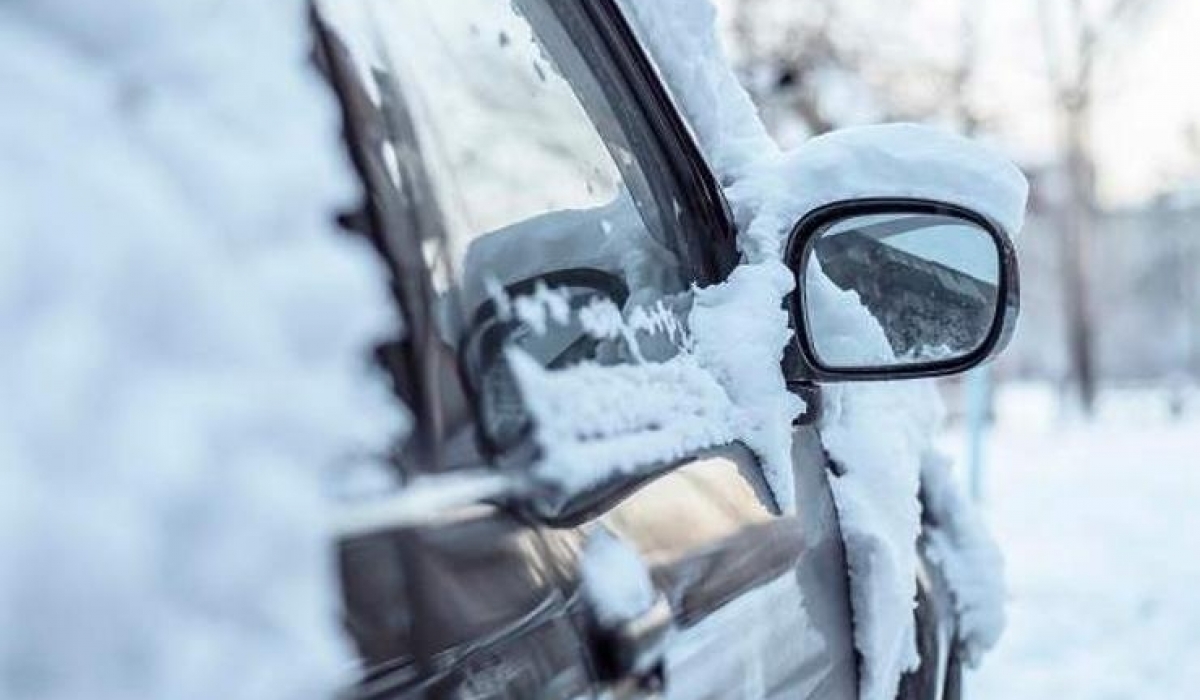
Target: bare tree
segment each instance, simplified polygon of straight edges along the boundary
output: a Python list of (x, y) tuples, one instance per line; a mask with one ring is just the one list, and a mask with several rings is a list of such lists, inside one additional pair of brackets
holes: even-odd
[[(731, 31), (738, 53), (736, 59), (744, 81), (771, 128), (778, 132), (785, 122), (797, 122), (809, 136), (854, 123), (903, 119), (957, 121), (965, 114), (960, 109), (967, 82), (974, 79), (974, 32), (961, 43), (969, 60), (951, 55), (929, 56), (928, 35), (910, 36), (889, 20), (904, 9), (900, 5), (872, 0), (806, 0), (731, 0)], [(978, 116), (973, 111), (969, 123), (977, 125)]]
[(1052, 89), (1057, 116), (1062, 166), (1066, 184), (1065, 196), (1058, 209), (1064, 312), (1066, 322), (1071, 391), (1085, 416), (1092, 413), (1097, 392), (1094, 319), (1088, 274), (1090, 257), (1089, 233), (1095, 225), (1097, 206), (1095, 149), (1091, 133), (1095, 103), (1097, 63), (1120, 37), (1119, 29), (1130, 27), (1155, 4), (1155, 0), (1112, 0), (1102, 7), (1079, 0), (1038, 1), (1040, 25), (1048, 77)]

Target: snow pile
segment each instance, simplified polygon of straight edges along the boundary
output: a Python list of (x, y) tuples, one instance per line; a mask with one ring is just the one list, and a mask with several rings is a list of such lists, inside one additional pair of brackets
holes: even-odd
[(508, 350), (508, 358), (535, 421), (536, 438), (544, 453), (534, 476), (544, 486), (554, 488), (558, 500), (550, 507), (559, 508), (571, 497), (624, 474), (685, 457), (707, 447), (734, 442), (742, 432), (745, 419), (717, 381), (687, 351), (665, 361), (610, 366), (586, 362), (561, 370), (547, 371), (530, 356), (515, 348)]
[(792, 287), (792, 275), (783, 265), (766, 263), (761, 265), (744, 265), (735, 269), (724, 283), (696, 291), (694, 304), (688, 323), (694, 342), (694, 351), (701, 365), (715, 376), (746, 420), (737, 437), (755, 452), (760, 460), (764, 477), (778, 505), (784, 513), (795, 513), (795, 491), (791, 455), (792, 420), (805, 409), (803, 400), (788, 391), (779, 369), (784, 347), (790, 337), (788, 314), (778, 302)]
[[(842, 471), (831, 483), (838, 509), (851, 577), (856, 646), (863, 655), (861, 683), (863, 697), (891, 698), (901, 674), (919, 663), (913, 628), (917, 537), (922, 523), (918, 495), (922, 467), (941, 419), (939, 398), (929, 384), (909, 382), (897, 384), (854, 384), (824, 388), (826, 412), (820, 425), (824, 445)], [(928, 198), (960, 204), (985, 214), (1011, 234), (1020, 229), (1027, 187), (1024, 178), (1010, 163), (987, 149), (958, 137), (915, 125), (890, 125), (843, 130), (819, 137), (780, 157), (760, 162), (755, 171), (726, 190), (739, 211), (754, 211), (742, 241), (748, 256), (767, 258), (779, 255), (787, 233), (807, 212), (829, 203), (854, 197), (887, 196)], [(812, 332), (858, 344), (852, 355), (866, 360), (890, 354), (885, 334), (856, 296), (826, 281), (809, 289), (812, 303), (821, 305), (823, 326)], [(978, 631), (979, 620), (964, 618), (973, 648), (985, 647), (990, 630)], [(976, 608), (963, 602), (958, 611), (994, 615), (998, 601), (987, 599)], [(949, 577), (951, 586), (965, 582), (966, 573)], [(967, 601), (972, 593), (956, 589), (956, 600)], [(977, 574), (983, 578), (997, 571), (991, 566)], [(949, 552), (951, 541), (943, 541), (943, 552)]]
[(231, 3), (206, 0), (86, 3), (57, 0), (8, 3), (0, 10), (0, 88), (7, 97), (0, 121), (0, 326), (6, 350), (0, 374), (0, 627), (0, 696), (8, 698), (318, 698), (339, 684), (349, 656), (340, 639), (319, 468), (347, 457), (347, 449), (377, 450), (401, 421), (366, 368), (365, 347), (391, 324), (382, 276), (367, 249), (331, 231), (330, 211), (352, 198), (347, 169), (337, 153), (335, 111), (308, 66), (306, 2)]
[(659, 300), (651, 307), (632, 306), (623, 311), (610, 301), (600, 299), (576, 311), (574, 320), (564, 293), (539, 286), (531, 294), (511, 299), (501, 294), (497, 307), (520, 318), (533, 333), (543, 336), (578, 320), (579, 332), (601, 342), (596, 355), (606, 362), (583, 362), (567, 368), (547, 370), (524, 351), (512, 349), (509, 359), (534, 420), (537, 441), (544, 451), (534, 477), (558, 492), (559, 502), (615, 478), (686, 457), (708, 447), (742, 441), (759, 455), (769, 487), (782, 512), (795, 512), (791, 460), (791, 419), (803, 410), (803, 401), (788, 391), (779, 372), (761, 372), (763, 366), (779, 367), (789, 334), (785, 309), (770, 310), (791, 286), (791, 274), (776, 263), (773, 276), (748, 267), (740, 268), (723, 284)]
[[(973, 142), (915, 125), (868, 127), (827, 134), (783, 155), (772, 145), (747, 96), (723, 58), (713, 26), (714, 8), (698, 0), (625, 3), (723, 183), (741, 229), (742, 275), (782, 279), (781, 253), (789, 231), (808, 211), (825, 204), (857, 197), (926, 197), (963, 205), (985, 213), (1012, 236), (1022, 223), (1027, 187), (1023, 175), (1001, 156)], [(913, 627), (917, 535), (921, 527), (918, 491), (923, 456), (930, 448), (939, 413), (937, 396), (926, 385), (851, 385), (827, 389), (827, 412), (821, 425), (823, 439), (841, 474), (832, 481), (850, 565), (856, 646), (862, 654), (861, 695), (867, 699), (893, 697), (901, 673), (918, 663)], [(857, 299), (829, 284), (818, 288), (831, 328), (819, 329), (859, 340), (864, 358), (887, 350), (881, 328)], [(747, 319), (735, 302), (710, 311), (713, 327), (742, 328), (749, 322), (763, 324), (754, 337), (770, 338), (781, 322), (763, 301), (758, 315)], [(760, 372), (762, 385), (782, 384), (776, 363), (744, 368), (744, 372)], [(728, 352), (730, 335), (717, 334), (714, 352)], [(780, 284), (776, 305), (791, 286)]]
[(937, 129), (914, 124), (887, 124), (843, 129), (818, 136), (781, 155), (759, 161), (757, 167), (725, 189), (736, 211), (750, 217), (742, 243), (749, 257), (777, 257), (789, 231), (803, 214), (825, 205), (849, 199), (871, 197), (927, 198), (964, 206), (988, 217), (1012, 237), (1023, 226), (1028, 187), (1025, 177), (1007, 158), (983, 144)]
[(615, 628), (643, 614), (654, 604), (655, 590), (648, 570), (634, 549), (604, 528), (597, 528), (585, 544), (581, 561), (582, 591), (597, 622), (604, 628)]
[[(1010, 598), (1005, 634), (977, 673), (967, 676), (967, 697), (991, 700), (1018, 698), (1191, 698), (1200, 686), (1200, 597), (1200, 507), (1200, 403), (1191, 403), (1185, 415), (1172, 415), (1169, 383), (1148, 387), (1106, 387), (1091, 423), (1063, 419), (1058, 388), (1051, 384), (1007, 384), (996, 394), (996, 420), (986, 449), (988, 522), (1006, 553)], [(962, 452), (968, 443), (961, 431), (946, 436), (946, 449)]]
[(1004, 564), (1002, 554), (974, 508), (953, 479), (951, 460), (939, 451), (926, 452), (923, 462), (921, 487), (924, 497), (926, 528), (926, 553), (944, 575), (956, 608), (958, 621), (957, 637), (964, 660), (971, 666), (976, 666), (986, 652), (996, 645), (1005, 627), (1005, 603)]
[(860, 691), (865, 698), (893, 698), (900, 676), (919, 662), (914, 631), (917, 553), (916, 542), (922, 520), (918, 495), (921, 454), (928, 449), (940, 417), (938, 399), (928, 384), (889, 385), (867, 384), (832, 388), (826, 390), (826, 411), (819, 431), (838, 475), (831, 479), (850, 575), (852, 604), (855, 620), (855, 647), (864, 655), (860, 670)]
[(726, 184), (742, 177), (758, 160), (779, 154), (778, 147), (759, 118), (757, 110), (726, 61), (715, 29), (716, 9), (709, 0), (622, 0), (622, 7), (635, 23), (639, 36), (648, 46), (657, 66), (686, 116), (706, 157)]

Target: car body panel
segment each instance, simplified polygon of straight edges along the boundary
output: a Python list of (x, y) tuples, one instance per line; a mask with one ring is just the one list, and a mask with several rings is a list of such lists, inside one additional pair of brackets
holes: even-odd
[(814, 431), (805, 427), (797, 433), (797, 487), (812, 496), (797, 516), (777, 516), (758, 477), (752, 453), (739, 446), (726, 447), (685, 463), (643, 486), (593, 521), (564, 529), (535, 526), (494, 505), (469, 506), (423, 523), (342, 539), (340, 560), (349, 628), (368, 671), (356, 697), (398, 697), (426, 693), (440, 697), (519, 697), (529, 687), (589, 688), (591, 663), (578, 559), (591, 527), (607, 527), (638, 550), (649, 567), (655, 585), (669, 601), (677, 628), (665, 658), (668, 697), (855, 697), (856, 673), (840, 537)]
[[(595, 529), (605, 527), (639, 554), (660, 594), (670, 604), (676, 627), (662, 663), (668, 698), (856, 698), (857, 667), (847, 569), (826, 456), (815, 427), (796, 426), (792, 450), (797, 513), (781, 515), (752, 452), (738, 444), (717, 447), (661, 467), (620, 486), (601, 506), (569, 522), (548, 522), (515, 505), (516, 497), (446, 509), (419, 520), (344, 536), (338, 547), (347, 628), (363, 662), (363, 680), (346, 695), (364, 698), (556, 698), (641, 694), (643, 686), (624, 678), (603, 678), (587, 603), (581, 592), (580, 556)], [(364, 227), (387, 262), (410, 335), (405, 344), (381, 350), (395, 384), (417, 414), (417, 438), (398, 458), (422, 471), (437, 472), (493, 458), (492, 467), (518, 473), (538, 459), (536, 448), (489, 456), (458, 429), (471, 423), (470, 411), (452, 408), (471, 399), (456, 384), (457, 370), (433, 332), (433, 285), (421, 263), (421, 236), (412, 229), (436, 227), (436, 214), (405, 212), (418, 193), (401, 191), (378, 157), (382, 143), (401, 138), (397, 146), (420, 151), (402, 141), (413, 129), (375, 115), (343, 59), (347, 47), (317, 18), (323, 58), (346, 117), (349, 146), (368, 194)], [(701, 256), (710, 272), (696, 275), (697, 282), (728, 265), (733, 224), (713, 177), (648, 61), (612, 0), (556, 0), (552, 3), (604, 74), (636, 99), (621, 113), (655, 133), (671, 154), (682, 181), (696, 183), (695, 221), (720, 220), (697, 231), (721, 251)], [(939, 678), (952, 634), (944, 594), (922, 624), (934, 626)], [(928, 698), (925, 680), (908, 682), (912, 698)], [(405, 161), (419, 190), (423, 181), (418, 158)], [(931, 576), (921, 590), (937, 588)]]

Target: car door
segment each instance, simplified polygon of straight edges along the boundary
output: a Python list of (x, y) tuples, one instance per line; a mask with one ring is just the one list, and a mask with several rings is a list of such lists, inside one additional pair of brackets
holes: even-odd
[[(603, 529), (635, 551), (678, 628), (662, 662), (669, 697), (851, 697), (855, 676), (842, 551), (819, 443), (811, 429), (799, 428), (795, 445), (799, 514), (783, 516), (769, 493), (752, 453), (735, 443), (641, 452), (634, 462), (581, 481), (573, 470), (601, 468), (604, 455), (664, 433), (652, 408), (629, 411), (614, 429), (599, 429), (607, 418), (581, 409), (646, 403), (634, 393), (606, 405), (593, 400), (622, 378), (668, 366), (684, 352), (690, 285), (715, 281), (729, 264), (731, 226), (709, 174), (686, 154), (694, 151), (614, 5), (563, 0), (358, 0), (321, 4), (325, 56), (345, 112), (351, 152), (367, 190), (366, 228), (388, 261), (408, 326), (408, 342), (384, 358), (417, 418), (415, 436), (395, 459), (408, 484), (490, 472), (506, 478), (482, 503), (454, 502), (424, 518), (348, 534), (341, 549), (349, 626), (370, 672), (361, 692), (371, 698), (416, 691), (450, 697), (523, 697), (534, 687), (551, 698), (644, 685), (607, 668), (589, 612), (580, 562), (588, 540)], [(544, 416), (531, 411), (529, 374), (579, 393), (563, 412), (583, 414), (570, 437), (587, 446), (576, 462), (550, 460)], [(671, 373), (656, 389), (671, 394)]]

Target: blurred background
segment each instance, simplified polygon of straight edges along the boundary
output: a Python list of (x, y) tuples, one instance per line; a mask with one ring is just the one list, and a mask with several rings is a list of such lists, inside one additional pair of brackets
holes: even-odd
[(1032, 184), (1027, 225), (1018, 242), (1022, 271), (1022, 320), (1005, 357), (989, 368), (942, 386), (951, 418), (944, 440), (1006, 553), (1011, 602), (1008, 633), (966, 688), (970, 698), (1185, 698), (1200, 687), (1200, 364), (1200, 88), (1196, 79), (1200, 1), (1179, 0), (717, 0), (728, 51), (769, 126), (785, 147), (830, 129), (888, 120), (932, 123), (989, 142), (1019, 162)]

